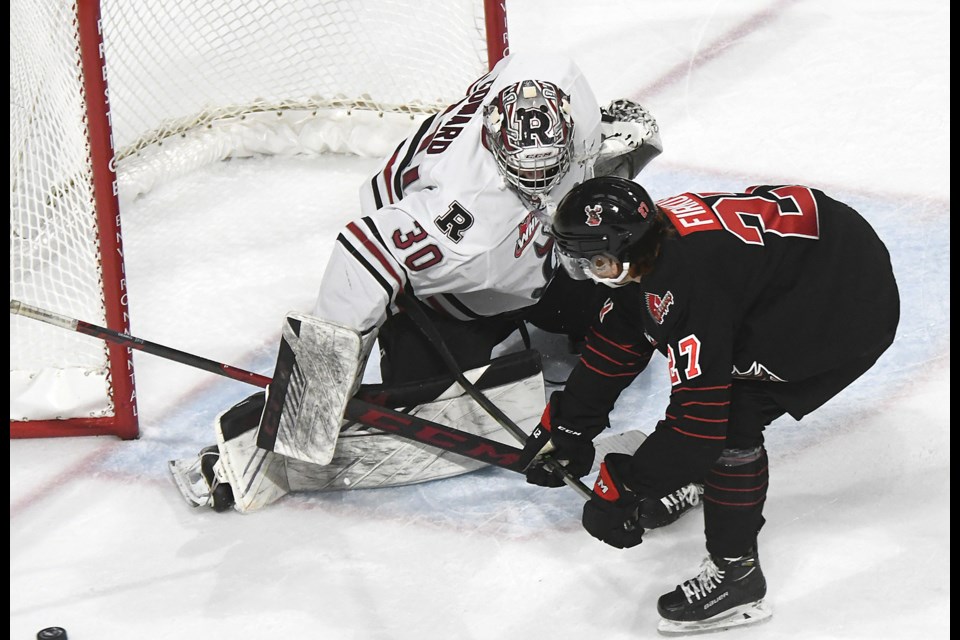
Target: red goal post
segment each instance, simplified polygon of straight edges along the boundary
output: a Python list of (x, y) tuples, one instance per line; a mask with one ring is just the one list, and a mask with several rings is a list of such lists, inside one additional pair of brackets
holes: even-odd
[[(12, 0), (11, 9), (11, 267), (10, 298), (129, 334), (130, 328), (121, 226), (125, 201), (208, 162), (237, 156), (338, 152), (383, 156), (420, 119), (459, 99), (471, 82), (509, 52), (505, 0), (289, 0), (260, 3), (238, 0), (199, 3), (188, 0)], [(11, 438), (98, 435), (134, 439), (140, 434), (131, 350), (11, 314)]]

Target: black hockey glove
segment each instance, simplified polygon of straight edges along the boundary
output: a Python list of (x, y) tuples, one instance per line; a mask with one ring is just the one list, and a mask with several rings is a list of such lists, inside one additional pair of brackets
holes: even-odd
[(527, 439), (521, 455), (520, 462), (526, 476), (528, 483), (548, 487), (559, 487), (564, 485), (562, 475), (551, 470), (551, 462), (542, 458), (547, 453), (552, 462), (563, 466), (572, 477), (579, 478), (590, 472), (595, 455), (595, 448), (591, 438), (604, 428), (591, 429), (589, 433), (559, 425), (551, 425), (551, 408), (552, 404), (548, 404), (539, 424)]
[(592, 497), (583, 506), (582, 525), (592, 536), (616, 548), (630, 548), (641, 543), (644, 530), (638, 523), (641, 498), (627, 487), (623, 479), (627, 474), (632, 456), (620, 453), (610, 453), (605, 458), (596, 481)]

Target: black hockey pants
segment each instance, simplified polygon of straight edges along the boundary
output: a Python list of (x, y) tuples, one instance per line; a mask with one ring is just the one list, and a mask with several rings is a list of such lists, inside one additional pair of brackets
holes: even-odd
[[(565, 334), (576, 340), (582, 338), (605, 298), (605, 287), (590, 281), (573, 281), (564, 272), (558, 272), (537, 304), (522, 310), (468, 321), (458, 320), (442, 315), (421, 303), (421, 307), (436, 327), (461, 369), (466, 370), (484, 365), (489, 362), (493, 349), (517, 330), (522, 322), (528, 322), (540, 329), (552, 333)], [(400, 313), (392, 317), (382, 326), (378, 335), (381, 353), (381, 376), (384, 384), (399, 384), (450, 373), (434, 346), (428, 340), (409, 314)]]

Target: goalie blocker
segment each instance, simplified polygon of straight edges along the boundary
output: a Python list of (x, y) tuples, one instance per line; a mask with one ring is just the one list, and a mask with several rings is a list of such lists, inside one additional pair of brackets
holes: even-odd
[(357, 331), (301, 314), (290, 314), (284, 324), (274, 377), (267, 391), (267, 400), (260, 422), (257, 445), (261, 448), (308, 463), (324, 465), (331, 461), (347, 403), (358, 387), (373, 341), (372, 333), (365, 341)]

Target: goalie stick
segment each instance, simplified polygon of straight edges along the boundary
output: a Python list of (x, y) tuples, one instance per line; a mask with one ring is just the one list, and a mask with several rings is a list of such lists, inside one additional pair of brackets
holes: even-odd
[(251, 384), (255, 386), (266, 387), (272, 380), (268, 377), (233, 367), (138, 338), (133, 336), (62, 315), (15, 300), (10, 300), (10, 313), (37, 320), (68, 330), (88, 335), (177, 362)]
[[(391, 399), (390, 390), (380, 385), (364, 385), (348, 404), (343, 418), (417, 442), (437, 447), (468, 458), (519, 473), (523, 472), (519, 465), (521, 449), (444, 425), (385, 406)], [(15, 300), (10, 300), (10, 312), (47, 323), (55, 326), (101, 339), (263, 388), (269, 385), (271, 378), (96, 325), (62, 315)], [(635, 430), (613, 435), (597, 443), (599, 452), (601, 443), (605, 440), (612, 450), (616, 442), (618, 450), (634, 450), (645, 437), (641, 431)], [(488, 399), (471, 383), (466, 383), (488, 403)], [(410, 388), (401, 392), (407, 398), (418, 390)]]
[[(370, 399), (363, 399), (364, 392), (361, 386), (361, 392), (347, 403), (345, 418), (407, 439), (445, 449), (462, 456), (518, 472), (522, 471), (518, 464), (521, 449), (370, 402), (384, 393), (379, 387)], [(133, 336), (59, 314), (15, 300), (10, 300), (10, 312), (47, 323), (64, 329), (88, 335), (256, 386), (265, 388), (271, 383), (271, 378), (145, 340)]]

